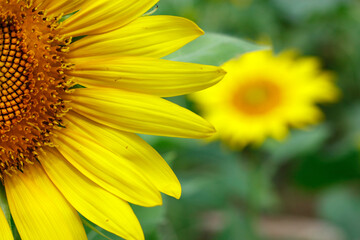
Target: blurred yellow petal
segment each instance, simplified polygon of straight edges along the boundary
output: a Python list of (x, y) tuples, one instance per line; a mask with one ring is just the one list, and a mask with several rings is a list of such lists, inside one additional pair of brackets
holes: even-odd
[[(159, 191), (176, 198), (180, 198), (181, 192), (181, 186), (176, 176), (163, 158), (148, 144), (138, 136), (132, 133), (128, 133), (124, 132), (98, 124), (84, 117), (73, 112), (71, 112), (64, 117), (71, 123), (66, 125), (67, 128), (77, 132), (84, 134), (98, 144), (102, 145), (120, 157), (118, 157), (110, 160), (116, 165), (121, 166), (125, 164), (131, 164), (139, 172), (145, 175), (153, 185), (155, 185)], [(119, 161), (124, 161), (125, 163)]]
[(195, 138), (208, 137), (214, 132), (214, 128), (204, 119), (188, 110), (168, 101), (155, 96), (129, 92), (117, 89), (105, 88), (86, 88), (77, 90), (67, 97), (72, 101), (72, 108), (77, 112), (95, 121), (114, 128), (121, 130), (146, 134), (180, 137), (190, 137)]
[(13, 176), (5, 175), (5, 188), (11, 213), (22, 240), (72, 240), (76, 240), (87, 239), (83, 226), (78, 214), (72, 206), (67, 201), (50, 180), (40, 165), (36, 163), (33, 165), (29, 165), (24, 169), (24, 173), (19, 173)]
[(144, 239), (143, 233), (140, 225), (137, 219), (128, 203), (105, 190), (86, 177), (72, 166), (59, 152), (52, 148), (48, 148), (45, 153), (40, 156), (40, 160), (46, 172), (57, 187), (76, 210), (88, 219), (97, 225), (106, 230), (129, 240), (140, 240)]
[[(89, 137), (67, 128), (58, 132), (58, 136), (53, 140), (61, 154), (77, 169), (83, 174), (90, 179), (111, 193), (129, 202), (146, 207), (161, 205), (162, 203), (161, 196), (156, 187), (151, 184), (147, 178), (138, 172), (133, 163), (125, 160), (120, 156), (112, 152), (95, 142)], [(88, 128), (92, 128), (89, 124)]]
[(0, 240), (13, 240), (13, 238), (11, 230), (4, 214), (1, 208), (0, 209)]
[(200, 90), (213, 85), (222, 79), (225, 73), (221, 68), (217, 67), (197, 64), (177, 62), (159, 59), (136, 57), (108, 58), (95, 57), (90, 59), (86, 58), (76, 59), (72, 61), (75, 65), (74, 71), (69, 72), (69, 75), (75, 76), (77, 82), (86, 86), (115, 86), (126, 90), (160, 96), (172, 96), (181, 95)]
[(172, 16), (147, 16), (139, 18), (119, 29), (104, 34), (88, 36), (70, 45), (71, 51), (68, 56), (71, 58), (86, 57), (107, 55), (126, 56), (136, 56), (161, 58), (177, 50), (189, 42), (203, 34), (203, 31), (194, 23), (184, 18)]
[(98, 34), (104, 33), (113, 30), (117, 29), (127, 24), (142, 15), (157, 3), (159, 0), (115, 0), (88, 0), (81, 7), (81, 11), (78, 12), (62, 23), (64, 24), (60, 32), (66, 36), (78, 36)]

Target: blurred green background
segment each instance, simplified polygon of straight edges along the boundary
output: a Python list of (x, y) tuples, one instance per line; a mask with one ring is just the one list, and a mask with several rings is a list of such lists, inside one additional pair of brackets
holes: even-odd
[[(360, 240), (360, 234), (360, 96), (360, 2), (354, 0), (160, 0), (156, 14), (183, 16), (194, 21), (207, 32), (219, 33), (260, 43), (272, 44), (275, 50), (296, 49), (303, 55), (317, 56), (322, 60), (324, 68), (336, 72), (337, 82), (343, 93), (341, 101), (336, 104), (321, 106), (327, 117), (323, 123), (304, 130), (293, 130), (287, 141), (280, 143), (270, 139), (260, 148), (249, 147), (239, 152), (232, 151), (217, 141), (209, 144), (196, 140), (143, 136), (147, 141), (156, 148), (169, 163), (182, 183), (183, 193), (181, 200), (176, 200), (164, 195), (164, 206), (153, 208), (134, 207), (144, 229), (147, 240), (254, 240), (258, 239), (281, 240)], [(170, 56), (171, 59), (214, 64), (220, 64), (232, 57), (237, 46), (231, 37), (227, 41), (213, 36), (203, 46), (200, 41), (186, 47), (177, 54)], [(198, 110), (184, 97), (172, 98), (172, 100), (195, 111)], [(238, 46), (238, 54), (255, 47), (243, 43)], [(183, 56), (193, 48), (200, 48), (200, 56)], [(89, 240), (106, 239), (89, 229)], [(118, 239), (108, 234), (113, 239)]]

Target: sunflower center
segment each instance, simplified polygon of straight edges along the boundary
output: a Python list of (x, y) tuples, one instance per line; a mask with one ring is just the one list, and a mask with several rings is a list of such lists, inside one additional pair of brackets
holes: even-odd
[(23, 170), (24, 165), (31, 164), (36, 160), (39, 149), (46, 145), (51, 145), (50, 137), (53, 129), (61, 127), (61, 118), (67, 110), (62, 98), (68, 88), (68, 84), (64, 72), (69, 65), (64, 61), (69, 40), (59, 35), (57, 30), (58, 22), (57, 18), (47, 18), (42, 11), (37, 10), (25, 1), (0, 1), (2, 7), (0, 11), (0, 134), (0, 180), (4, 173), (9, 174)]
[(20, 43), (21, 41), (20, 36), (20, 32), (14, 24), (13, 19), (2, 17), (0, 25), (0, 52), (1, 50), (0, 64), (0, 127), (2, 134), (8, 130), (9, 130), (11, 125), (16, 123), (20, 118), (25, 109), (24, 101), (29, 93), (28, 80), (29, 69), (32, 65), (32, 60), (21, 48)]
[(246, 114), (253, 115), (260, 115), (269, 112), (275, 108), (280, 104), (281, 100), (281, 92), (278, 86), (270, 81), (264, 80), (258, 80), (245, 83), (236, 90), (232, 100), (234, 106), (241, 111)]

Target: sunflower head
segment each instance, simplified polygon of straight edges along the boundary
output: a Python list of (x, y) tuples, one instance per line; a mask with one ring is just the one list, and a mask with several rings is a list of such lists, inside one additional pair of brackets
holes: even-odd
[(271, 51), (263, 50), (245, 54), (239, 58), (228, 61), (222, 66), (228, 73), (222, 82), (210, 88), (192, 95), (208, 120), (213, 123), (218, 132), (217, 136), (233, 146), (242, 147), (250, 143), (261, 144), (269, 136), (282, 141), (287, 135), (289, 126), (302, 128), (308, 125), (319, 122), (324, 116), (315, 103), (333, 102), (339, 97), (339, 91), (333, 83), (333, 74), (320, 70), (320, 63), (316, 58), (304, 57), (299, 59), (293, 51), (284, 52), (276, 56)]
[[(52, 239), (83, 240), (87, 238), (78, 213), (102, 228), (126, 239), (144, 239), (142, 229), (129, 203), (147, 207), (162, 205), (161, 192), (179, 199), (181, 192), (180, 183), (164, 159), (135, 133), (192, 138), (209, 137), (214, 131), (214, 127), (204, 119), (188, 110), (162, 98), (190, 93), (211, 86), (222, 79), (224, 72), (220, 67), (178, 62), (161, 59), (203, 34), (197, 25), (184, 18), (168, 16), (149, 16), (145, 13), (156, 4), (158, 0), (0, 0), (0, 179), (5, 188), (7, 201), (13, 220), (22, 239)], [(12, 232), (0, 207), (0, 239), (12, 239)]]

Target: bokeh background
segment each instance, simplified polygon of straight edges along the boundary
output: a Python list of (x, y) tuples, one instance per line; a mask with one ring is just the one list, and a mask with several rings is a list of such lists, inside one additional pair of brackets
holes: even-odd
[[(219, 142), (208, 143), (197, 140), (143, 136), (149, 143), (155, 147), (170, 164), (182, 183), (183, 193), (181, 200), (176, 200), (164, 195), (164, 206), (153, 208), (134, 207), (144, 229), (147, 240), (255, 240), (259, 239), (278, 240), (360, 240), (360, 34), (360, 1), (354, 0), (160, 0), (156, 14), (176, 15), (191, 19), (207, 32), (220, 33), (262, 44), (271, 44), (276, 52), (289, 49), (296, 49), (302, 56), (319, 56), (325, 69), (335, 72), (337, 76), (336, 83), (342, 91), (342, 97), (338, 103), (321, 106), (327, 118), (321, 123), (303, 130), (293, 130), (284, 143), (269, 139), (260, 148), (248, 147), (240, 151), (231, 150)], [(211, 63), (220, 64), (229, 58), (229, 54), (218, 47), (216, 39), (204, 51), (210, 52)], [(194, 111), (198, 111), (192, 102), (184, 97), (170, 99)], [(89, 224), (89, 240), (108, 239), (91, 229), (95, 228)], [(104, 231), (98, 230), (112, 239), (119, 239)], [(240, 54), (245, 49), (238, 49)]]

